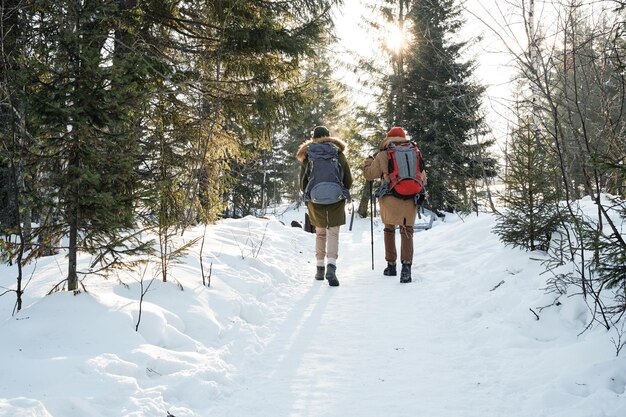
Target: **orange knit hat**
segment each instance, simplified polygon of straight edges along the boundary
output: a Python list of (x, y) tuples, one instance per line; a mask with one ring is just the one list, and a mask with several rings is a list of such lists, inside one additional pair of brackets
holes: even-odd
[(404, 130), (402, 128), (398, 127), (394, 127), (387, 133), (386, 137), (389, 138), (406, 138), (406, 134)]

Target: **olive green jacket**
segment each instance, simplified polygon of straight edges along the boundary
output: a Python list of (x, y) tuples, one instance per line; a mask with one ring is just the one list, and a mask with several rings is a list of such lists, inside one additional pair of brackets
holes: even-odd
[[(308, 145), (315, 143), (320, 143), (329, 142), (337, 146), (339, 151), (338, 155), (339, 161), (343, 171), (343, 185), (349, 190), (352, 185), (353, 180), (347, 159), (344, 152), (347, 150), (347, 145), (343, 140), (333, 137), (324, 137), (320, 138), (310, 139), (301, 144), (296, 154), (296, 158), (301, 162), (301, 166), (299, 178), (300, 191), (304, 191), (308, 183), (309, 179), (305, 169), (308, 163), (307, 152)], [(336, 203), (328, 205), (323, 205), (307, 202), (307, 207), (310, 221), (314, 226), (322, 228), (340, 226), (346, 223), (345, 202), (347, 201), (343, 200)]]

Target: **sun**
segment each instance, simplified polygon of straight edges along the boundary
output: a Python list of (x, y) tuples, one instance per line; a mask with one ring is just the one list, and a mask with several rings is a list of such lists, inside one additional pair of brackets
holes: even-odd
[(386, 38), (386, 44), (389, 49), (394, 52), (397, 53), (403, 50), (407, 46), (408, 40), (406, 34), (400, 28), (396, 27), (389, 28)]

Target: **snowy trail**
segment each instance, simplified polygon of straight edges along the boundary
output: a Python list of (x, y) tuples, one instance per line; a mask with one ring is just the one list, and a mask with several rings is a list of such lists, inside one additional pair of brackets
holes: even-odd
[[(202, 285), (198, 255), (192, 252), (172, 272), (172, 281), (153, 280), (143, 303), (141, 324), (136, 332), (141, 287), (136, 270), (120, 273), (119, 280), (86, 279), (87, 292), (46, 294), (58, 282), (59, 270), (67, 261), (64, 255), (42, 260), (27, 292), (24, 311), (12, 318), (13, 301), (8, 297), (0, 297), (0, 309), (7, 318), (0, 325), (0, 417), (11, 417), (295, 417), (622, 417), (626, 408), (626, 360), (616, 357), (610, 336), (600, 325), (583, 332), (591, 317), (581, 296), (566, 294), (556, 303), (555, 295), (546, 293), (543, 267), (526, 252), (504, 247), (493, 233), (494, 215), (451, 216), (428, 231), (415, 234), (414, 283), (400, 285), (398, 277), (385, 277), (381, 221), (374, 221), (375, 270), (371, 269), (370, 219), (355, 219), (353, 230), (341, 229), (338, 266), (339, 288), (314, 280), (314, 235), (286, 225), (303, 217), (302, 211), (290, 210), (278, 220), (251, 217), (224, 220), (206, 230), (205, 269), (212, 271), (211, 287)], [(9, 287), (14, 283), (13, 269), (0, 265), (0, 286)], [(191, 239), (205, 232), (200, 226), (184, 238)]]
[[(371, 247), (369, 231), (362, 227), (351, 232), (342, 228), (338, 274), (341, 284), (339, 288), (329, 288), (326, 282), (307, 282), (310, 288), (289, 314), (278, 334), (242, 379), (240, 386), (212, 410), (213, 415), (234, 416), (248, 415), (281, 417), (310, 416), (492, 416), (515, 415), (513, 398), (502, 398), (503, 383), (500, 359), (481, 349), (474, 336), (467, 337), (474, 329), (468, 325), (468, 305), (474, 303), (470, 295), (465, 299), (451, 297), (451, 286), (472, 286), (471, 279), (483, 259), (473, 259), (470, 266), (459, 249), (463, 239), (453, 245), (428, 249), (438, 251), (437, 258), (424, 259), (423, 268), (413, 267), (414, 283), (400, 285), (398, 277), (384, 277), (381, 272), (384, 266), (381, 231), (375, 230), (375, 271), (371, 270)], [(416, 233), (416, 251), (429, 246), (428, 236), (436, 231)], [(313, 266), (302, 272), (313, 276)]]

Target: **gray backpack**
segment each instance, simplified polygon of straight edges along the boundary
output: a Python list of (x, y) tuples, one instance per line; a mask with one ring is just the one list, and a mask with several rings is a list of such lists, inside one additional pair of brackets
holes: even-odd
[(376, 196), (380, 198), (386, 195), (393, 195), (398, 198), (403, 199), (414, 199), (425, 191), (422, 182), (422, 172), (424, 169), (424, 163), (417, 145), (411, 142), (401, 143), (396, 143), (392, 142), (388, 146), (387, 150), (389, 183), (383, 183), (377, 191)]
[(338, 153), (338, 148), (330, 142), (309, 144), (307, 151), (307, 157), (308, 161), (303, 178), (308, 177), (308, 182), (304, 192), (304, 202), (311, 201), (316, 204), (326, 205), (335, 203), (342, 200), (350, 200), (350, 194), (343, 184), (343, 170), (339, 162)]

